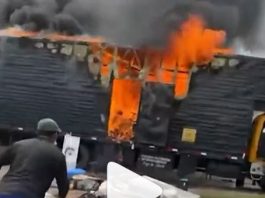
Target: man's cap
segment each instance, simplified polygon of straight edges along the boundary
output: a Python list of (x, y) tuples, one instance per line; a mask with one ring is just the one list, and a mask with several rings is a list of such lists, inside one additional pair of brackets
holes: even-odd
[(37, 131), (40, 132), (56, 132), (60, 133), (61, 131), (61, 130), (58, 124), (53, 119), (49, 118), (43, 118), (45, 119), (42, 119), (38, 122), (37, 127)]

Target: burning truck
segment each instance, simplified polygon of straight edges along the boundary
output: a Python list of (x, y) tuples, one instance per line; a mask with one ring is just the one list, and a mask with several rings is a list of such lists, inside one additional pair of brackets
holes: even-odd
[(57, 34), (44, 34), (33, 32), (27, 32), (17, 28), (11, 28), (0, 31), (1, 38), (0, 49), (0, 124), (1, 128), (0, 139), (2, 146), (23, 139), (33, 137), (36, 122), (42, 117), (51, 117), (57, 121), (65, 132), (82, 138), (77, 165), (83, 168), (105, 167), (108, 161), (118, 161), (126, 166), (141, 172), (149, 172), (155, 176), (162, 170), (174, 172), (178, 178), (186, 178), (197, 170), (203, 171), (207, 174), (236, 179), (237, 186), (243, 186), (245, 177), (249, 177), (265, 190), (265, 171), (264, 167), (265, 147), (264, 125), (265, 121), (265, 86), (263, 78), (265, 74), (264, 59), (232, 55), (232, 51), (221, 47), (225, 38), (225, 32), (205, 28), (199, 17), (191, 16), (187, 22), (183, 24), (181, 30), (171, 35), (166, 49), (160, 49), (120, 47), (106, 43), (102, 38), (93, 38), (86, 36), (65, 36)]

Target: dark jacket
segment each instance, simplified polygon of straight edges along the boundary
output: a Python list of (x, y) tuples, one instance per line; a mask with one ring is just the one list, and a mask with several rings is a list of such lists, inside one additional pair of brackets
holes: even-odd
[(43, 138), (36, 139), (30, 139), (21, 141), (14, 144), (1, 155), (0, 156), (0, 167), (4, 165), (10, 165), (10, 169), (6, 175), (5, 175), (0, 183), (0, 193), (15, 194), (21, 194), (28, 198), (41, 198), (45, 197), (45, 193), (49, 188), (54, 178), (56, 179), (58, 185), (59, 193), (60, 198), (65, 198), (67, 193), (69, 189), (69, 185), (67, 177), (66, 163), (64, 155), (61, 152), (57, 147)]

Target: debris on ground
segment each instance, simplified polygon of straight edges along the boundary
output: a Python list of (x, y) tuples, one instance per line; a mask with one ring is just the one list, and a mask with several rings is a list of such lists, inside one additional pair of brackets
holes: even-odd
[(183, 190), (174, 186), (153, 178), (146, 176), (142, 176), (145, 178), (160, 186), (163, 190), (163, 194), (162, 194), (161, 198), (200, 198), (200, 196), (196, 194), (186, 191)]
[[(152, 178), (147, 176), (142, 176), (145, 178), (158, 185), (163, 189), (163, 193), (161, 197), (162, 198), (200, 198), (200, 196), (196, 194), (186, 191), (180, 189), (174, 186), (163, 182)], [(105, 182), (102, 182), (95, 194), (96, 197), (106, 197), (107, 195), (107, 181), (103, 181)]]
[(107, 181), (104, 181), (99, 187), (99, 189), (95, 192), (95, 196), (98, 197), (104, 197), (105, 196), (106, 198), (107, 190)]

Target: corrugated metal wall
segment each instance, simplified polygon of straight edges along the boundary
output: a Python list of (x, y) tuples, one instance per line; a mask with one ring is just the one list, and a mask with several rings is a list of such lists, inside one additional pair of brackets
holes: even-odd
[(265, 113), (265, 64), (263, 60), (263, 64), (256, 64), (256, 65), (252, 67), (253, 78), (255, 83), (255, 110), (260, 111), (264, 111)]
[[(33, 128), (39, 119), (45, 117), (51, 117), (58, 121), (64, 130), (85, 134), (93, 134), (100, 129), (103, 134), (106, 124), (101, 119), (102, 114), (107, 117), (109, 102), (109, 93), (101, 87), (101, 85), (90, 77), (87, 70), (87, 65), (77, 64), (75, 61), (58, 54), (52, 54), (49, 50), (33, 48), (31, 43), (22, 49), (17, 39), (11, 39), (1, 44), (0, 53), (0, 126), (24, 127)], [(237, 68), (228, 68), (216, 73), (205, 71), (201, 71), (193, 75), (189, 96), (176, 107), (174, 117), (170, 122), (168, 137), (168, 145), (181, 150), (190, 150), (198, 152), (206, 152), (217, 157), (223, 157), (228, 154), (240, 157), (245, 151), (250, 132), (253, 109), (260, 110), (265, 107), (265, 82), (263, 78), (265, 74), (265, 65), (263, 60), (240, 57), (241, 63)], [(197, 138), (194, 144), (181, 142), (182, 131), (185, 126), (197, 129)]]
[(34, 128), (37, 121), (41, 118), (50, 117), (58, 121), (63, 130), (86, 134), (87, 133), (94, 132), (100, 129), (105, 129), (105, 123), (101, 123), (101, 113), (106, 116), (108, 103), (108, 92), (101, 87), (99, 83), (95, 82), (88, 74), (87, 65), (77, 64), (75, 60), (72, 60), (59, 54), (53, 54), (45, 49), (35, 49), (33, 43), (29, 43), (28, 47), (22, 47), (17, 39), (10, 39), (2, 43), (0, 58), (0, 125)]
[[(264, 83), (256, 82), (262, 79), (256, 79), (256, 76), (264, 76), (265, 70), (265, 65), (263, 60), (255, 60), (241, 57), (241, 64), (236, 68), (225, 69), (215, 74), (211, 72), (202, 71), (194, 75), (191, 89), (189, 95), (179, 106), (176, 110), (175, 116), (171, 121), (169, 129), (169, 144), (181, 150), (201, 152), (205, 152), (209, 155), (213, 155), (213, 157), (222, 158), (229, 154), (229, 155), (241, 157), (246, 150), (246, 146), (250, 135), (251, 127), (251, 121), (254, 108), (255, 97), (260, 99), (265, 102), (264, 98), (265, 90)], [(182, 131), (184, 127), (189, 127), (197, 129), (197, 136), (195, 144), (181, 142)]]

